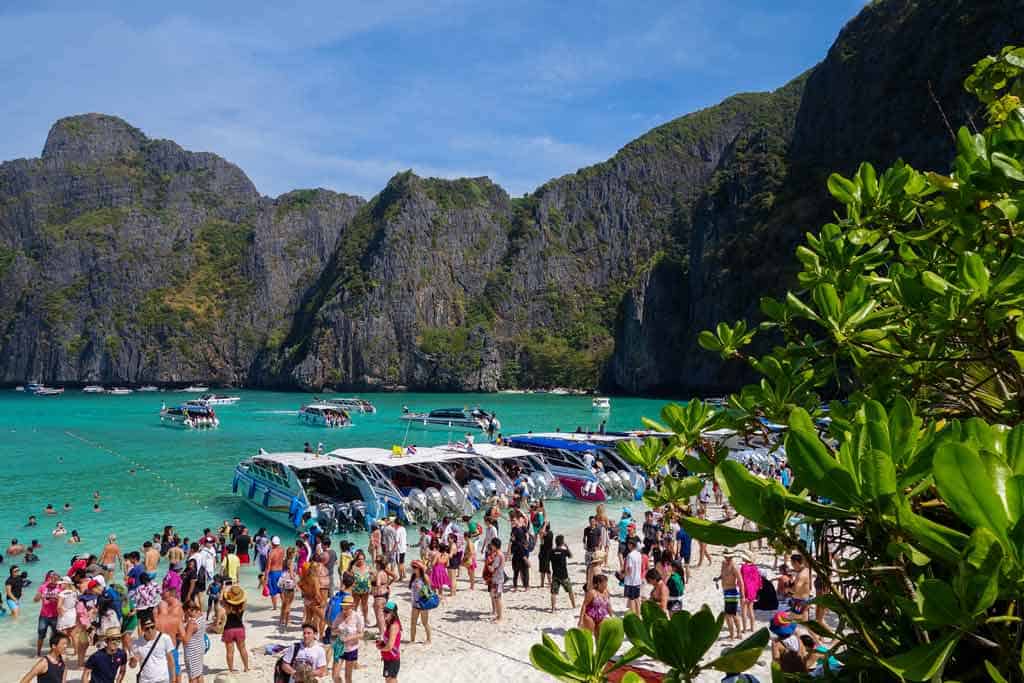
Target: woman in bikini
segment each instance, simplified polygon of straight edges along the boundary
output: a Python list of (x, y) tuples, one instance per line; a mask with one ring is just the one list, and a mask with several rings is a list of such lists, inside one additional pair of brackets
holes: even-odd
[(372, 585), (373, 601), (374, 611), (378, 626), (384, 623), (384, 608), (390, 598), (390, 585), (397, 578), (397, 574), (393, 573), (388, 567), (387, 557), (381, 556), (377, 558)]
[(611, 604), (611, 600), (607, 584), (607, 576), (603, 574), (597, 574), (592, 580), (592, 585), (587, 591), (581, 607), (579, 622), (580, 627), (588, 630), (596, 636), (602, 621), (606, 618), (614, 615)]
[(364, 619), (365, 624), (368, 620), (368, 606), (372, 580), (372, 572), (366, 561), (366, 557), (364, 551), (360, 549), (355, 552), (352, 565), (350, 569), (354, 579), (352, 593), (356, 603), (356, 608), (360, 610)]

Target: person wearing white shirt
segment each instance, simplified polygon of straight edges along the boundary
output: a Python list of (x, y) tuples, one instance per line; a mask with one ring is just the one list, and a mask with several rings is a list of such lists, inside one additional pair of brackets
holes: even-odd
[(641, 554), (637, 548), (637, 541), (631, 538), (628, 542), (629, 551), (626, 557), (625, 564), (624, 593), (627, 600), (627, 607), (636, 614), (640, 616), (640, 590), (643, 583)]
[(129, 666), (133, 668), (141, 666), (138, 676), (138, 683), (168, 683), (175, 678), (175, 666), (173, 654), (175, 647), (169, 636), (157, 630), (154, 622), (151, 618), (142, 622), (143, 637), (135, 640), (132, 645)]
[(315, 628), (309, 624), (304, 624), (302, 632), (302, 641), (286, 648), (282, 657), (282, 669), (291, 676), (290, 681), (296, 683), (301, 680), (306, 680), (295, 674), (303, 671), (309, 671), (318, 679), (327, 674), (327, 665), (326, 654), (323, 647), (317, 640), (317, 634)]
[(398, 556), (398, 563), (399, 579), (404, 581), (405, 575), (405, 556), (408, 550), (407, 532), (396, 516), (393, 521), (393, 525), (395, 537)]

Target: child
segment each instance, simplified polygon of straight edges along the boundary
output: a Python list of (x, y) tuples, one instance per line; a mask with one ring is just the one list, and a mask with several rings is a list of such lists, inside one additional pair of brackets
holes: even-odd
[(258, 576), (258, 588), (261, 595), (265, 597), (269, 597), (269, 587), (266, 580), (266, 574), (261, 572)]
[(206, 615), (207, 621), (210, 622), (210, 613), (219, 602), (220, 597), (224, 584), (224, 579), (221, 574), (217, 574), (213, 578), (208, 590), (208, 603)]

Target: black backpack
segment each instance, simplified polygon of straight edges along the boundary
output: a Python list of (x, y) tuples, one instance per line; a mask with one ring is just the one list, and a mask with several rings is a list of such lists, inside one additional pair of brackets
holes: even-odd
[(753, 608), (760, 610), (769, 610), (773, 611), (778, 609), (779, 603), (776, 590), (771, 581), (767, 580), (762, 577), (761, 584), (757, 594), (757, 598)]
[[(291, 679), (291, 675), (283, 671), (283, 666), (284, 662), (283, 659), (284, 655), (278, 658), (274, 670), (273, 683), (289, 683)], [(294, 664), (296, 656), (302, 644), (301, 642), (296, 642), (293, 647), (291, 664)]]

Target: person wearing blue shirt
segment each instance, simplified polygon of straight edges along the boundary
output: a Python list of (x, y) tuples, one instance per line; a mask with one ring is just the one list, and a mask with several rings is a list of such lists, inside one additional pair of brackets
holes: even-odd
[(692, 538), (681, 526), (676, 535), (676, 540), (678, 541), (681, 555), (685, 565), (689, 566), (691, 557)]
[(629, 508), (623, 508), (621, 518), (618, 524), (618, 554), (620, 562), (620, 569), (624, 567), (624, 560), (628, 550), (627, 546), (628, 530), (629, 526), (632, 522), (631, 511)]

